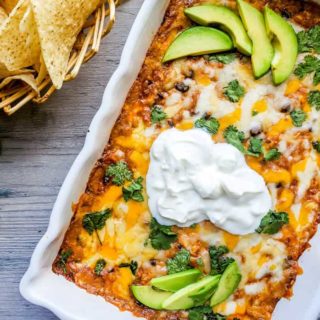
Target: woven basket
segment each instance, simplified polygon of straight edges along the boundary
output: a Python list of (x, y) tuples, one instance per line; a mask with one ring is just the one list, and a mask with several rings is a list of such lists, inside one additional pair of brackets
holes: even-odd
[[(88, 61), (99, 51), (101, 39), (110, 32), (115, 20), (115, 9), (121, 0), (107, 0), (91, 15), (78, 36), (77, 40), (71, 53), (68, 65), (67, 73), (64, 81), (69, 81), (74, 79), (78, 74), (82, 65)], [(11, 115), (29, 102), (31, 101), (37, 104), (40, 104), (46, 102), (56, 89), (53, 85), (51, 80), (48, 74), (44, 77), (39, 76), (34, 68), (30, 67), (25, 71), (33, 74), (35, 78), (42, 79), (37, 83), (39, 92), (37, 92), (27, 84), (20, 80), (15, 80), (11, 81), (0, 90), (0, 110), (2, 109), (7, 115)], [(2, 79), (1, 82), (2, 84), (7, 79)]]

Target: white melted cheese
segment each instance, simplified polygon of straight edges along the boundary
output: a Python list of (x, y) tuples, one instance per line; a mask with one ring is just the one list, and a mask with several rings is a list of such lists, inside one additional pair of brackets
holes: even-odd
[(266, 286), (264, 282), (263, 281), (259, 282), (251, 283), (247, 285), (245, 285), (244, 289), (246, 294), (249, 295), (256, 295), (260, 293), (264, 290)]
[(297, 173), (298, 178), (300, 183), (299, 182), (298, 190), (297, 194), (298, 200), (302, 199), (306, 192), (309, 188), (311, 184), (313, 178), (315, 174), (318, 169), (318, 166), (316, 160), (312, 158), (312, 153), (311, 156), (307, 161), (306, 167), (305, 170)]
[(186, 227), (205, 220), (209, 220), (218, 227), (233, 234), (242, 235), (254, 232), (259, 225), (262, 218), (272, 206), (270, 194), (262, 177), (247, 165), (243, 155), (240, 151), (231, 145), (224, 143), (214, 143), (210, 135), (200, 129), (193, 129), (185, 131), (180, 131), (174, 128), (162, 132), (154, 142), (150, 154), (150, 164), (146, 179), (150, 210), (153, 216), (163, 225), (177, 225), (181, 227)]
[(200, 94), (197, 101), (196, 110), (200, 118), (204, 113), (209, 113), (218, 119), (226, 115), (231, 113), (235, 110), (236, 106), (235, 104), (230, 102), (226, 100), (223, 100), (217, 96), (216, 87), (214, 84), (210, 84), (210, 85), (200, 88)]

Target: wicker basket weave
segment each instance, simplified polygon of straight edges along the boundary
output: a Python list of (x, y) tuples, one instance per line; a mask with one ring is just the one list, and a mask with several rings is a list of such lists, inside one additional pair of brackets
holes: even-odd
[[(68, 81), (72, 80), (77, 76), (82, 65), (88, 61), (99, 51), (101, 39), (110, 32), (115, 20), (115, 9), (121, 0), (106, 0), (89, 18), (79, 35), (70, 56), (67, 72), (64, 81)], [(0, 110), (2, 109), (7, 115), (11, 115), (25, 105), (30, 101), (39, 104), (46, 102), (56, 89), (53, 85), (51, 80), (48, 75), (41, 77), (34, 68), (31, 67), (26, 70), (29, 74), (32, 73), (36, 79), (41, 79), (37, 84), (39, 92), (37, 92), (27, 84), (20, 80), (14, 80), (10, 82), (0, 90)], [(2, 79), (2, 83), (7, 79)]]

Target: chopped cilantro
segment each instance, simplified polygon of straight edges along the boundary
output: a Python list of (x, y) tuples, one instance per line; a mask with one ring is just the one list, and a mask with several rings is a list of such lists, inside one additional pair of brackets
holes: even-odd
[(266, 161), (277, 160), (281, 155), (281, 154), (278, 150), (277, 148), (273, 148), (269, 150), (270, 151), (265, 152), (264, 157)]
[(298, 78), (302, 79), (308, 75), (314, 72), (313, 84), (316, 85), (320, 83), (320, 60), (316, 57), (310, 55), (306, 55), (308, 56), (305, 56), (304, 61), (297, 66), (294, 72), (294, 74), (299, 77)]
[(200, 118), (201, 119), (196, 120), (195, 125), (196, 128), (200, 128), (209, 133), (214, 135), (215, 134), (218, 132), (220, 125), (217, 119), (213, 117), (209, 117), (208, 119), (204, 117)]
[(251, 114), (254, 118), (254, 116), (258, 115), (259, 112), (258, 112), (254, 110), (254, 112), (253, 110)]
[(167, 260), (166, 264), (168, 272), (168, 274), (172, 274), (180, 272), (185, 271), (191, 268), (190, 265), (190, 253), (186, 249), (182, 249), (181, 251), (177, 253), (175, 257), (172, 258)]
[(89, 213), (85, 215), (84, 216), (82, 220), (82, 225), (85, 230), (91, 235), (95, 232), (100, 243), (101, 244), (102, 244), (101, 240), (97, 231), (102, 229), (105, 225), (106, 220), (111, 216), (112, 210), (110, 209), (106, 209), (98, 212)]
[(112, 183), (118, 186), (124, 185), (123, 184), (127, 181), (131, 181), (132, 179), (132, 173), (129, 169), (127, 163), (123, 161), (119, 161), (118, 163), (112, 164), (107, 168), (105, 176), (108, 178), (112, 178)]
[(59, 258), (57, 262), (57, 266), (65, 273), (67, 272), (66, 268), (66, 264), (68, 260), (71, 256), (73, 253), (74, 252), (70, 249), (65, 250), (67, 251), (61, 251)]
[(131, 199), (138, 202), (143, 202), (144, 200), (144, 198), (142, 192), (143, 188), (142, 181), (143, 183), (143, 178), (141, 177), (139, 177), (130, 184), (129, 186), (125, 187), (122, 188), (124, 200), (127, 201), (128, 201)]
[(225, 89), (224, 94), (231, 102), (238, 102), (243, 95), (244, 97), (245, 91), (245, 90), (240, 84), (238, 80), (233, 80), (223, 89)]
[(219, 54), (210, 55), (209, 57), (209, 61), (213, 61), (218, 62), (225, 64), (228, 64), (232, 62), (236, 59), (236, 53), (217, 53)]
[(203, 259), (202, 258), (198, 258), (196, 261), (198, 266), (203, 267), (204, 265)]
[(170, 248), (172, 243), (176, 241), (177, 237), (176, 233), (171, 230), (173, 229), (169, 226), (165, 226), (161, 225), (153, 218), (150, 224), (150, 229), (151, 229), (149, 237), (151, 244), (154, 249), (161, 250), (166, 250)]
[(312, 143), (313, 148), (319, 153), (320, 153), (320, 140), (318, 141), (316, 141)]
[(99, 259), (96, 263), (94, 270), (94, 273), (97, 275), (101, 275), (101, 274), (104, 269), (106, 265), (106, 261), (103, 259)]
[(131, 271), (133, 275), (135, 275), (138, 268), (138, 264), (137, 262), (132, 260), (130, 263), (121, 263), (119, 266), (119, 268), (128, 268), (126, 267), (130, 268)]
[(313, 108), (314, 106), (317, 111), (320, 111), (320, 91), (318, 90), (313, 90), (315, 91), (310, 91), (308, 95), (308, 101), (309, 103)]
[(226, 320), (226, 317), (220, 314), (216, 313), (215, 314), (210, 306), (198, 306), (200, 307), (196, 307), (189, 310), (188, 320)]
[(155, 104), (152, 108), (151, 113), (151, 122), (154, 123), (158, 123), (167, 118), (167, 116), (166, 114), (160, 106), (156, 105)]
[(303, 123), (307, 118), (307, 117), (306, 113), (302, 110), (298, 109), (294, 109), (290, 114), (293, 124), (297, 127), (301, 127)]
[(223, 256), (229, 252), (228, 247), (224, 246), (211, 246), (209, 249), (209, 253), (211, 261), (211, 273), (212, 275), (221, 274), (223, 273), (230, 263), (234, 262), (234, 258), (227, 257)]
[(299, 32), (297, 33), (299, 48), (299, 52), (303, 53), (306, 52), (313, 52), (320, 53), (320, 25), (316, 25), (308, 30)]
[(238, 130), (236, 127), (231, 125), (232, 126), (227, 127), (225, 131), (224, 132), (224, 137), (228, 143), (232, 145), (237, 148), (237, 149), (243, 153), (246, 153), (246, 151), (242, 143), (244, 141), (245, 137), (243, 132)]
[(249, 146), (248, 151), (247, 153), (252, 156), (259, 157), (263, 152), (263, 150), (262, 139), (256, 138), (252, 138), (251, 137)]
[(285, 212), (276, 212), (271, 210), (262, 218), (259, 228), (255, 231), (258, 233), (270, 234), (274, 234), (278, 232), (282, 227), (284, 225), (289, 223), (289, 218), (287, 213)]

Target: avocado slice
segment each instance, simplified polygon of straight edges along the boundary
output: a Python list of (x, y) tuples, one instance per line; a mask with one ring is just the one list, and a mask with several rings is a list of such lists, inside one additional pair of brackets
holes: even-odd
[(271, 38), (273, 38), (273, 44), (275, 53), (272, 62), (272, 72), (273, 80), (274, 84), (278, 85), (282, 83), (289, 78), (294, 69), (298, 54), (298, 42), (296, 34), (292, 26), (283, 18), (278, 14), (268, 7), (264, 7), (264, 13), (267, 30)]
[(235, 12), (228, 8), (223, 6), (215, 5), (209, 5), (201, 5), (188, 8), (184, 11), (187, 16), (192, 20), (201, 25), (207, 26), (212, 24), (217, 25), (223, 30), (229, 34), (232, 38), (235, 46), (240, 52), (246, 55), (252, 55), (252, 43), (245, 29), (239, 16)]
[(176, 39), (172, 43), (169, 47), (163, 59), (162, 63), (183, 57), (188, 56), (193, 56), (206, 54), (227, 51), (233, 48), (233, 44), (231, 38), (225, 33), (219, 30), (208, 27), (198, 26), (187, 29), (178, 35)]
[(253, 44), (252, 55), (251, 59), (253, 67), (253, 71), (256, 78), (259, 78), (265, 74), (270, 69), (272, 60), (274, 55), (273, 47), (270, 40), (268, 36), (263, 14), (257, 9), (243, 0), (237, 0), (238, 7), (240, 15), (248, 34), (251, 39)]
[(239, 284), (242, 278), (240, 272), (238, 265), (236, 262), (232, 262), (226, 269), (222, 275), (217, 289), (211, 299), (210, 304), (212, 307), (224, 301), (235, 291)]
[(197, 269), (192, 269), (190, 270), (189, 270), (161, 277), (152, 279), (151, 284), (152, 286), (162, 290), (173, 292), (175, 292), (191, 284), (196, 282), (199, 278), (201, 274), (201, 272)]
[(211, 297), (215, 290), (218, 284), (220, 279), (220, 274), (215, 276), (207, 276), (197, 282), (187, 286), (180, 290), (175, 293), (163, 302), (162, 308), (166, 310), (184, 310), (189, 309), (193, 307), (202, 305)]
[(162, 303), (169, 298), (172, 294), (173, 293), (163, 291), (159, 291), (155, 290), (150, 286), (139, 286), (133, 285), (132, 287), (131, 285), (131, 290), (135, 298), (144, 305), (150, 308), (157, 310), (161, 310), (162, 308)]

